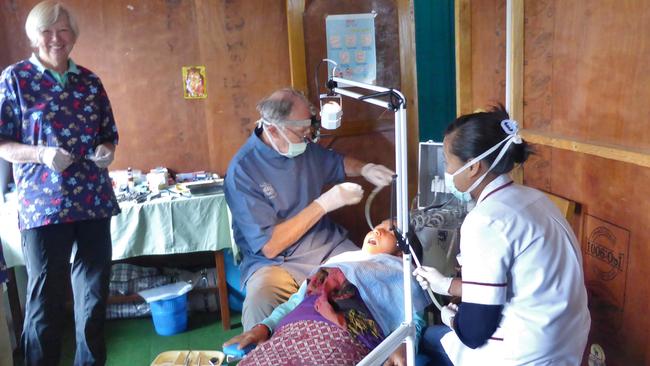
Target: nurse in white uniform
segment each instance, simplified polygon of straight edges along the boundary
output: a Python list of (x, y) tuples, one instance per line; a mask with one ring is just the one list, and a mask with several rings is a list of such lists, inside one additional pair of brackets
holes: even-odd
[(476, 205), (467, 216), (461, 228), (461, 278), (446, 278), (433, 268), (423, 266), (414, 272), (422, 288), (428, 287), (439, 294), (460, 296), (462, 301), (458, 306), (450, 304), (440, 314), (445, 325), (430, 327), (424, 335), (422, 348), (437, 357), (437, 365), (580, 365), (586, 344), (590, 325), (580, 246), (570, 226), (552, 202), (540, 191), (513, 183), (508, 174), (517, 163), (523, 163), (531, 151), (519, 135), (516, 122), (511, 120), (501, 105), (489, 111), (460, 116), (445, 131), (444, 148), (446, 163), (446, 185), (455, 196), (466, 202), (473, 201)]

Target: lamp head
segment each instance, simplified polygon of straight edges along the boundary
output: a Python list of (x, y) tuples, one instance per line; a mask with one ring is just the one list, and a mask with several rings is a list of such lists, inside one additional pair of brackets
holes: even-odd
[(322, 94), (320, 97), (320, 106), (321, 126), (326, 129), (332, 130), (337, 128), (341, 126), (342, 108), (342, 97), (338, 94), (332, 95)]

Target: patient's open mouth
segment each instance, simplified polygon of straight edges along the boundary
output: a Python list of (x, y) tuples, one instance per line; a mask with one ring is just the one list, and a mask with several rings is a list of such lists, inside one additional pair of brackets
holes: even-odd
[(374, 239), (369, 239), (368, 242), (369, 246), (370, 245), (376, 246), (377, 244), (376, 240)]

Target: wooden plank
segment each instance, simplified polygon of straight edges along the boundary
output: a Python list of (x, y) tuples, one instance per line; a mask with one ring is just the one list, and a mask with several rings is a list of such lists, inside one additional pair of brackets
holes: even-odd
[(305, 0), (286, 0), (289, 53), (290, 65), (291, 83), (292, 87), (301, 91), (307, 95), (308, 89), (305, 53), (304, 31), (303, 22), (303, 16), (305, 8)]
[(227, 286), (226, 277), (224, 255), (223, 249), (219, 251), (215, 251), (215, 262), (217, 273), (217, 282), (219, 297), (220, 305), (220, 309), (222, 324), (224, 330), (231, 330), (230, 312), (228, 298)]
[(530, 143), (539, 144), (565, 150), (587, 154), (617, 161), (629, 163), (645, 167), (650, 167), (650, 149), (636, 148), (610, 144), (600, 143), (570, 138), (560, 135), (544, 132), (524, 129), (521, 132), (523, 138)]
[[(505, 99), (506, 108), (511, 118), (519, 122), (520, 126), (524, 127), (523, 114), (523, 72), (524, 60), (523, 56), (524, 48), (524, 0), (507, 0), (506, 13), (506, 91)], [(523, 183), (523, 169), (516, 167), (511, 174), (513, 179), (518, 183)]]
[(576, 203), (570, 200), (564, 198), (555, 194), (545, 192), (546, 196), (556, 205), (562, 214), (567, 220), (567, 221), (571, 222), (572, 219), (575, 212), (576, 207)]
[(506, 108), (512, 118), (520, 122), (520, 126), (523, 126), (523, 73), (524, 59), (523, 55), (524, 49), (524, 0), (507, 0), (506, 29), (506, 94), (505, 98)]
[(414, 196), (417, 191), (417, 186), (418, 168), (417, 164), (418, 158), (419, 135), (418, 112), (417, 79), (415, 25), (413, 10), (413, 0), (397, 0), (398, 15), (399, 23), (399, 42), (401, 85), (401, 92), (407, 97), (407, 125), (406, 129), (407, 147), (408, 174), (409, 196)]
[(472, 98), (472, 49), (471, 36), (472, 32), (471, 15), (471, 7), (470, 0), (455, 0), (454, 6), (455, 22), (456, 82), (456, 94), (457, 116), (471, 112), (473, 103)]

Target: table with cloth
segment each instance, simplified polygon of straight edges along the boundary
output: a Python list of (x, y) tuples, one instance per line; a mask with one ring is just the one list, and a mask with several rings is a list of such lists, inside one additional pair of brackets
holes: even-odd
[[(215, 253), (220, 309), (224, 330), (230, 329), (230, 319), (223, 253), (222, 249), (237, 249), (233, 244), (230, 222), (230, 214), (223, 193), (202, 196), (182, 197), (165, 197), (141, 203), (125, 202), (120, 204), (122, 212), (111, 220), (112, 252), (112, 260), (119, 260), (138, 256), (179, 254), (210, 251)], [(0, 238), (6, 263), (9, 268), (19, 265), (24, 265), (15, 199), (10, 199), (0, 206)], [(22, 325), (22, 316), (19, 310), (12, 309), (12, 317), (18, 316)], [(10, 297), (15, 297), (17, 304), (17, 292), (9, 290)], [(10, 272), (10, 282), (14, 282)]]

